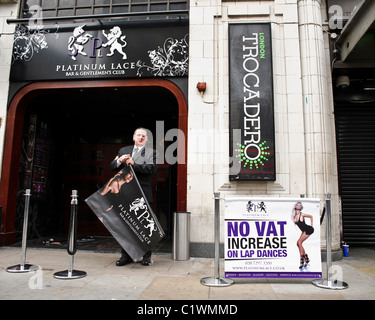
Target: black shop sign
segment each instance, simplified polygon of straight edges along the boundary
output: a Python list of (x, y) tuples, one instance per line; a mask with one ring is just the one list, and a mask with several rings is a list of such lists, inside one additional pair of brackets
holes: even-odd
[(70, 27), (48, 29), (43, 27), (18, 26), (15, 33), (10, 81), (58, 80), (102, 78), (153, 77), (188, 77), (188, 25), (183, 23), (172, 26), (163, 24), (132, 27), (113, 23), (94, 27), (90, 27), (83, 24)]
[(231, 157), (230, 180), (275, 180), (275, 157), (274, 132), (273, 85), (271, 36), (270, 24), (266, 23), (250, 24), (229, 24), (229, 31), (230, 115), (230, 153)]

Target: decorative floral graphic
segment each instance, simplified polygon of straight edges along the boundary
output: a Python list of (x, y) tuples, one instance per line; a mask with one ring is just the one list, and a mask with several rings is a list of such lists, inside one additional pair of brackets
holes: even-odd
[(266, 141), (263, 141), (263, 142), (259, 144), (260, 154), (258, 158), (254, 160), (250, 160), (245, 156), (244, 151), (246, 146), (238, 143), (237, 144), (239, 148), (235, 150), (237, 154), (236, 157), (240, 158), (239, 161), (245, 169), (245, 167), (248, 167), (253, 170), (254, 166), (257, 170), (259, 167), (264, 167), (265, 165), (264, 161), (265, 162), (269, 160), (267, 157), (271, 153), (269, 152), (265, 151), (271, 147), (267, 146), (266, 145)]
[[(19, 60), (30, 61), (36, 52), (37, 54), (42, 50), (48, 48), (48, 45), (46, 39), (46, 35), (50, 32), (42, 29), (38, 28), (32, 30), (27, 26), (20, 26), (16, 28), (14, 41), (13, 44), (13, 61)], [(57, 39), (58, 35), (56, 30), (55, 36)]]
[(166, 39), (162, 48), (159, 46), (156, 50), (148, 51), (148, 55), (149, 55), (152, 66), (146, 65), (145, 62), (138, 61), (137, 66), (138, 66), (137, 75), (140, 77), (143, 73), (143, 68), (150, 72), (155, 76), (182, 76), (187, 75), (188, 71), (188, 49), (187, 34), (183, 39), (179, 40), (171, 38)]

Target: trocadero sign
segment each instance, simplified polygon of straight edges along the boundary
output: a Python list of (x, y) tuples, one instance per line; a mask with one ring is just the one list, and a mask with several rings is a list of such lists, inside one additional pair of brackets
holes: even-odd
[(233, 153), (232, 158), (234, 162), (230, 175), (230, 180), (275, 180), (275, 157), (274, 134), (273, 89), (272, 57), (270, 24), (263, 23), (257, 24), (229, 24), (229, 53), (230, 103), (230, 149)]

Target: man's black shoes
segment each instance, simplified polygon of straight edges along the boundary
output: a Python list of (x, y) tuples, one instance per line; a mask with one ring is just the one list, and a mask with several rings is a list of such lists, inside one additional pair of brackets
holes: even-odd
[(145, 266), (150, 266), (152, 264), (151, 255), (151, 251), (148, 251), (143, 257), (142, 265)]
[[(124, 256), (124, 255), (117, 261), (116, 262), (116, 266), (123, 266), (132, 263), (133, 261), (130, 256)], [(149, 266), (152, 264), (151, 255), (151, 251), (148, 251), (143, 257), (142, 265), (145, 266)]]
[(124, 266), (124, 265), (132, 263), (134, 261), (129, 257), (123, 256), (117, 261), (116, 262), (116, 266)]

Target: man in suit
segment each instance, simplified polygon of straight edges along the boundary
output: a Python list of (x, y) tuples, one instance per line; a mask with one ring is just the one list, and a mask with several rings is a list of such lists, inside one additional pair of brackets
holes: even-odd
[[(152, 203), (153, 198), (152, 189), (152, 175), (157, 171), (156, 156), (156, 151), (151, 148), (146, 147), (146, 143), (148, 139), (147, 130), (143, 128), (137, 128), (134, 133), (133, 137), (134, 145), (121, 148), (118, 153), (117, 157), (111, 162), (110, 166), (111, 170), (117, 171), (126, 165), (132, 165), (135, 173), (141, 186), (146, 198), (149, 203)], [(116, 263), (117, 266), (121, 266), (132, 262), (131, 258), (123, 248), (122, 250), (122, 256)], [(151, 251), (148, 251), (143, 258), (142, 265), (146, 266), (151, 265)]]

